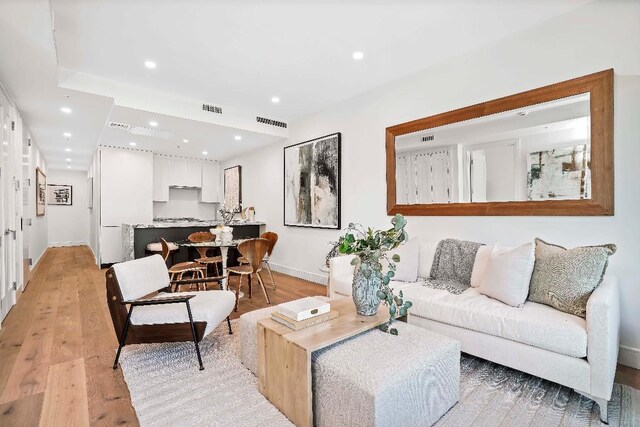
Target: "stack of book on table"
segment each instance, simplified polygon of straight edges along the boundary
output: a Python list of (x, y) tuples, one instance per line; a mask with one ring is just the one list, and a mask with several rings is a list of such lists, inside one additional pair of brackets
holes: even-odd
[(278, 305), (276, 309), (272, 314), (272, 319), (277, 322), (282, 324), (294, 330), (300, 330), (338, 317), (338, 311), (331, 311), (329, 303), (321, 299), (312, 297), (308, 297)]

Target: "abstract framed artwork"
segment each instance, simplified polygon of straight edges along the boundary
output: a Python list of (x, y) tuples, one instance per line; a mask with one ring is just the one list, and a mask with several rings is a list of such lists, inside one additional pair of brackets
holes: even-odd
[(335, 133), (290, 146), (284, 147), (284, 226), (290, 226), (336, 229), (340, 229), (341, 223), (341, 133)]
[(528, 170), (527, 181), (527, 192), (528, 200), (547, 200), (552, 199), (561, 200), (590, 199), (590, 185), (589, 148), (586, 144), (529, 153), (527, 161)]
[(72, 185), (67, 185), (47, 184), (47, 200), (49, 205), (70, 206), (72, 205)]
[(36, 169), (36, 216), (45, 216), (46, 196), (46, 176), (38, 166)]
[(224, 169), (224, 206), (228, 209), (233, 209), (242, 203), (242, 197), (241, 186), (242, 182), (241, 177), (241, 166), (239, 165)]

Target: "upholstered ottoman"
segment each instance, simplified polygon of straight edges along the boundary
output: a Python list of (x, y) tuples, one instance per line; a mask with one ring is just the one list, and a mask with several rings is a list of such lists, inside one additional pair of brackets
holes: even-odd
[(254, 375), (258, 376), (257, 331), (257, 321), (271, 316), (271, 313), (278, 307), (274, 305), (246, 313), (240, 316), (239, 320), (240, 342), (240, 355), (241, 361), (245, 367), (249, 369)]
[(427, 330), (397, 321), (394, 325), (400, 332), (397, 337), (375, 329), (312, 354), (314, 425), (319, 426), (431, 426), (459, 400), (460, 362), (460, 344), (455, 340)]
[[(257, 322), (262, 319), (270, 317), (272, 312), (276, 309), (277, 305), (274, 305), (246, 313), (240, 316), (239, 320), (240, 328), (240, 354), (241, 362), (252, 372), (257, 376), (258, 372), (257, 334)], [(323, 296), (316, 296), (317, 299), (328, 300), (328, 298)]]

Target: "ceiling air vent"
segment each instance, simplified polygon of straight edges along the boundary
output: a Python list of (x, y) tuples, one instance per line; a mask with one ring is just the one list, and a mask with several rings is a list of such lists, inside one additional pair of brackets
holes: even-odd
[(131, 125), (123, 123), (115, 122), (111, 121), (109, 122), (108, 123), (108, 128), (121, 130), (128, 131), (131, 129)]
[(257, 122), (260, 123), (269, 125), (283, 128), (287, 128), (287, 123), (270, 119), (261, 117), (256, 117)]
[(202, 110), (205, 111), (218, 114), (222, 114), (222, 108), (217, 106), (206, 104), (202, 104)]
[(168, 139), (173, 139), (176, 135), (172, 132), (153, 128), (138, 126), (133, 126), (128, 132), (133, 135), (138, 135)]
[(435, 138), (434, 135), (427, 135), (422, 137), (422, 142), (425, 142), (434, 141)]

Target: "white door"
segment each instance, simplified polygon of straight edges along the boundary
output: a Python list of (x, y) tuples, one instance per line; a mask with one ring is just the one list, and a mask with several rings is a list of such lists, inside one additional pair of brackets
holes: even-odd
[(9, 310), (16, 302), (15, 292), (18, 278), (16, 268), (18, 231), (16, 227), (16, 218), (17, 214), (16, 203), (17, 183), (15, 171), (16, 167), (15, 136), (15, 124), (13, 116), (13, 109), (9, 104), (4, 94), (0, 93), (0, 107), (2, 143), (2, 158), (0, 162), (0, 229), (1, 233), (0, 244), (0, 320), (4, 319)]
[(470, 202), (487, 202), (486, 191), (487, 184), (486, 161), (486, 157), (484, 149), (470, 152)]

